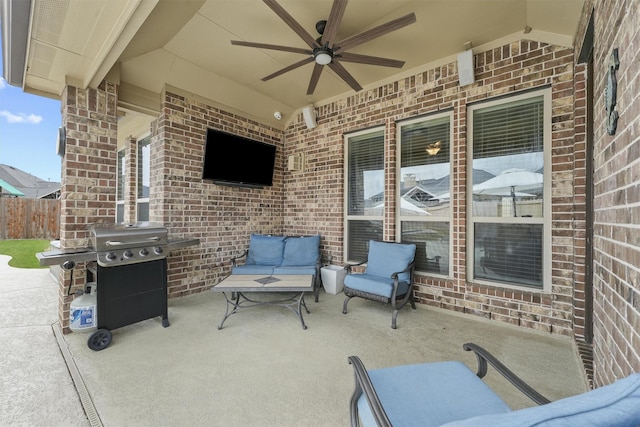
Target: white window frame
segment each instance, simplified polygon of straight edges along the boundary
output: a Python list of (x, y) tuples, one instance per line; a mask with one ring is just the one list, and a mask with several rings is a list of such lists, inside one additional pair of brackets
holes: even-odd
[(396, 241), (401, 243), (402, 237), (402, 221), (419, 222), (448, 222), (449, 226), (448, 269), (448, 274), (439, 274), (435, 272), (423, 271), (416, 269), (413, 273), (420, 275), (442, 277), (448, 278), (452, 276), (453, 268), (453, 258), (452, 254), (453, 244), (453, 206), (451, 202), (449, 208), (449, 215), (433, 217), (428, 215), (402, 216), (401, 202), (402, 158), (401, 159), (402, 145), (402, 141), (401, 136), (403, 127), (412, 124), (437, 120), (447, 117), (449, 118), (449, 139), (450, 143), (449, 152), (449, 193), (451, 201), (454, 178), (453, 162), (454, 134), (454, 114), (453, 110), (441, 112), (427, 115), (398, 122), (396, 129), (397, 153), (396, 157), (397, 161), (396, 196)]
[[(148, 139), (149, 155), (148, 162), (149, 160), (148, 169), (150, 175), (151, 163), (151, 140), (150, 133), (148, 133), (136, 140), (136, 158), (137, 158), (135, 175), (136, 177), (136, 201), (135, 210), (136, 220), (139, 221), (139, 209), (138, 207), (140, 203), (147, 203), (148, 206), (150, 204), (149, 197), (139, 197), (138, 194), (139, 186), (142, 184), (139, 182), (140, 174), (137, 166), (142, 164), (140, 145), (140, 143), (146, 139)], [(150, 176), (149, 178), (149, 192), (151, 187)], [(142, 167), (144, 168), (144, 164)]]
[[(384, 218), (384, 211), (379, 215), (350, 215), (349, 204), (349, 138), (380, 132), (383, 132), (383, 138), (385, 134), (385, 126), (377, 126), (354, 132), (345, 133), (343, 137), (344, 145), (344, 193), (343, 198), (344, 202), (343, 209), (344, 213), (343, 234), (343, 256), (347, 262), (359, 262), (364, 260), (348, 259), (349, 249), (349, 221), (380, 221), (384, 230), (385, 223)], [(383, 192), (387, 173), (385, 160), (383, 158)], [(385, 151), (383, 147), (383, 156)]]
[[(550, 88), (544, 88), (516, 95), (502, 97), (498, 99), (476, 103), (467, 107), (467, 189), (467, 277), (470, 282), (502, 288), (544, 293), (551, 293), (551, 265), (552, 261), (551, 230), (552, 221), (551, 210), (552, 133), (552, 93)], [(498, 105), (543, 96), (544, 109), (543, 164), (543, 210), (542, 217), (483, 217), (475, 218), (473, 214), (473, 111)], [(511, 283), (485, 280), (474, 277), (475, 268), (474, 227), (476, 223), (534, 224), (542, 224), (543, 228), (542, 239), (542, 288)]]
[[(116, 191), (116, 204), (115, 223), (124, 223), (124, 194), (120, 194), (123, 190), (124, 184), (126, 181), (126, 155), (124, 147), (123, 149), (117, 151), (117, 168)], [(118, 214), (118, 207), (122, 206), (123, 212), (123, 216), (122, 221), (119, 221)]]

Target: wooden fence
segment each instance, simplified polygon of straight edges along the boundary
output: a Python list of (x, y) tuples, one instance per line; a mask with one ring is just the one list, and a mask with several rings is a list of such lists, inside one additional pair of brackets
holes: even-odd
[(47, 239), (54, 240), (59, 238), (60, 220), (60, 200), (46, 199), (4, 198), (0, 198), (0, 239)]

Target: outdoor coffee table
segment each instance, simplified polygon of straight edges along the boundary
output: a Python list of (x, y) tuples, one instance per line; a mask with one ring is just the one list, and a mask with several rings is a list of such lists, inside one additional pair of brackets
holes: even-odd
[[(313, 291), (314, 275), (236, 275), (232, 274), (213, 287), (211, 291), (222, 292), (226, 301), (226, 312), (217, 329), (222, 329), (224, 323), (228, 317), (242, 309), (263, 305), (276, 305), (285, 307), (297, 314), (301, 322), (303, 329), (307, 329), (302, 313), (302, 306), (309, 313), (308, 309), (304, 300), (304, 293)], [(262, 300), (250, 298), (246, 295), (253, 293), (276, 293), (289, 295), (281, 295), (276, 299), (266, 299)]]

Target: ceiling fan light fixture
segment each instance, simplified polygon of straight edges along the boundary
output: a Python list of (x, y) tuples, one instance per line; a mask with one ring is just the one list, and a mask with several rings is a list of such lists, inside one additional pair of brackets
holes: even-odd
[(317, 64), (322, 65), (326, 65), (332, 62), (333, 57), (331, 53), (328, 49), (324, 48), (319, 48), (315, 50), (314, 51), (314, 59)]

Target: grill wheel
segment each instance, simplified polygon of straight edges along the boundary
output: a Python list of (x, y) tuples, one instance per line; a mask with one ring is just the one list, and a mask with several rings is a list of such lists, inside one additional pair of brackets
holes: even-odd
[(99, 351), (107, 347), (110, 343), (112, 339), (112, 333), (107, 329), (98, 329), (89, 337), (88, 342), (88, 347), (92, 350)]

